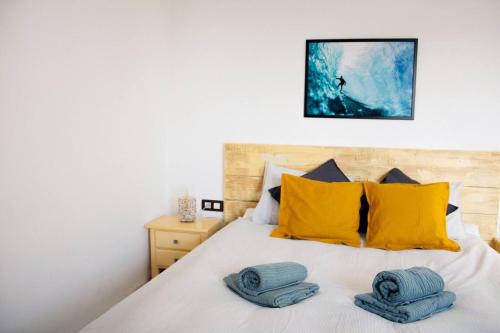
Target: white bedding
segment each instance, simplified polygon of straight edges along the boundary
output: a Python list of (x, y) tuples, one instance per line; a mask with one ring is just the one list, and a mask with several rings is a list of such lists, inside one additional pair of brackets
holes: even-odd
[[(177, 263), (84, 328), (82, 332), (253, 332), (440, 332), (500, 332), (500, 256), (477, 237), (470, 236), (461, 242), (462, 251), (457, 253), (445, 251), (421, 250), (391, 251), (326, 244), (317, 242), (280, 239), (268, 237), (273, 226), (255, 224), (246, 219), (240, 219), (230, 224), (194, 250)], [(457, 301), (451, 310), (412, 324), (396, 324), (356, 307), (353, 303), (354, 295), (370, 291), (372, 278), (382, 270), (406, 268), (414, 266), (426, 266), (438, 272), (445, 279), (446, 289), (456, 293)], [(263, 308), (242, 299), (225, 287), (222, 280), (225, 275), (237, 271), (246, 266), (280, 261), (295, 261), (305, 265), (309, 272), (307, 281), (318, 283), (321, 287), (319, 294), (298, 304), (280, 309)]]

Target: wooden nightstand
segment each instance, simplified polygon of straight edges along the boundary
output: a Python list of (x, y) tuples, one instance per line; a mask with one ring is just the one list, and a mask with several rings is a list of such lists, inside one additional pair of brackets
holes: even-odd
[(153, 278), (159, 274), (160, 270), (167, 268), (215, 233), (221, 227), (221, 220), (218, 218), (198, 218), (195, 222), (189, 223), (180, 223), (177, 216), (162, 216), (145, 225), (149, 232), (151, 275)]
[(491, 247), (496, 250), (496, 251), (500, 253), (500, 239), (498, 238), (493, 238), (491, 242)]

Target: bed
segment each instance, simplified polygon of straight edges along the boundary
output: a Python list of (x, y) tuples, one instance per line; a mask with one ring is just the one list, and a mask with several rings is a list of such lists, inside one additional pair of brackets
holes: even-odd
[[(498, 304), (500, 297), (500, 255), (486, 244), (496, 233), (498, 214), (498, 198), (500, 158), (498, 153), (488, 152), (431, 151), (354, 148), (328, 148), (296, 146), (243, 145), (230, 144), (225, 147), (225, 169), (224, 194), (226, 207), (225, 220), (230, 223), (171, 267), (84, 328), (81, 332), (500, 332), (500, 314)], [(357, 180), (375, 179), (389, 166), (398, 165), (413, 172), (413, 176), (425, 181), (462, 179), (466, 189), (463, 194), (464, 216), (468, 231), (467, 237), (460, 241), (462, 251), (419, 250), (389, 251), (307, 241), (272, 238), (268, 235), (275, 226), (254, 224), (250, 217), (239, 218), (258, 201), (264, 161), (269, 160), (286, 165), (306, 169), (319, 163), (331, 155)], [(457, 299), (452, 310), (412, 324), (396, 324), (361, 309), (353, 305), (354, 295), (369, 291), (374, 275), (383, 270), (411, 267), (426, 266), (438, 272), (445, 279), (446, 289), (456, 293)], [(304, 264), (309, 272), (307, 280), (320, 284), (319, 294), (293, 306), (279, 309), (263, 308), (243, 300), (225, 287), (221, 278), (246, 266), (279, 261), (295, 261)]]

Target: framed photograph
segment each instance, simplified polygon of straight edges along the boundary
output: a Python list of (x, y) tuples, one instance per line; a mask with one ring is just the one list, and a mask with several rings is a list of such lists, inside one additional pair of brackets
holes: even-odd
[(304, 117), (333, 118), (394, 119), (405, 120), (414, 120), (414, 111), (416, 68), (418, 39), (330, 39), (328, 40), (306, 40), (306, 63)]

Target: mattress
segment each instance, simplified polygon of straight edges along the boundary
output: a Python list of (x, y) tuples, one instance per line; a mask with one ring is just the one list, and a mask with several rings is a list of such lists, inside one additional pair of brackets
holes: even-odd
[[(271, 238), (269, 234), (274, 226), (253, 224), (249, 219), (239, 219), (224, 228), (161, 274), (84, 328), (82, 332), (252, 332), (449, 332), (500, 332), (500, 256), (477, 237), (471, 236), (461, 242), (462, 251), (458, 253), (438, 250), (420, 250), (388, 251), (376, 249), (360, 248), (306, 241)], [(445, 289), (456, 293), (458, 299), (451, 310), (421, 321), (409, 324), (396, 324), (359, 308), (353, 304), (354, 295), (371, 291), (372, 278), (382, 270), (408, 268), (413, 266), (426, 266), (438, 272), (446, 283)], [(295, 261), (303, 264), (308, 268), (309, 274), (306, 281), (318, 283), (321, 289), (317, 295), (298, 304), (281, 309), (263, 308), (242, 299), (228, 289), (222, 281), (223, 277), (246, 266), (282, 261)]]

